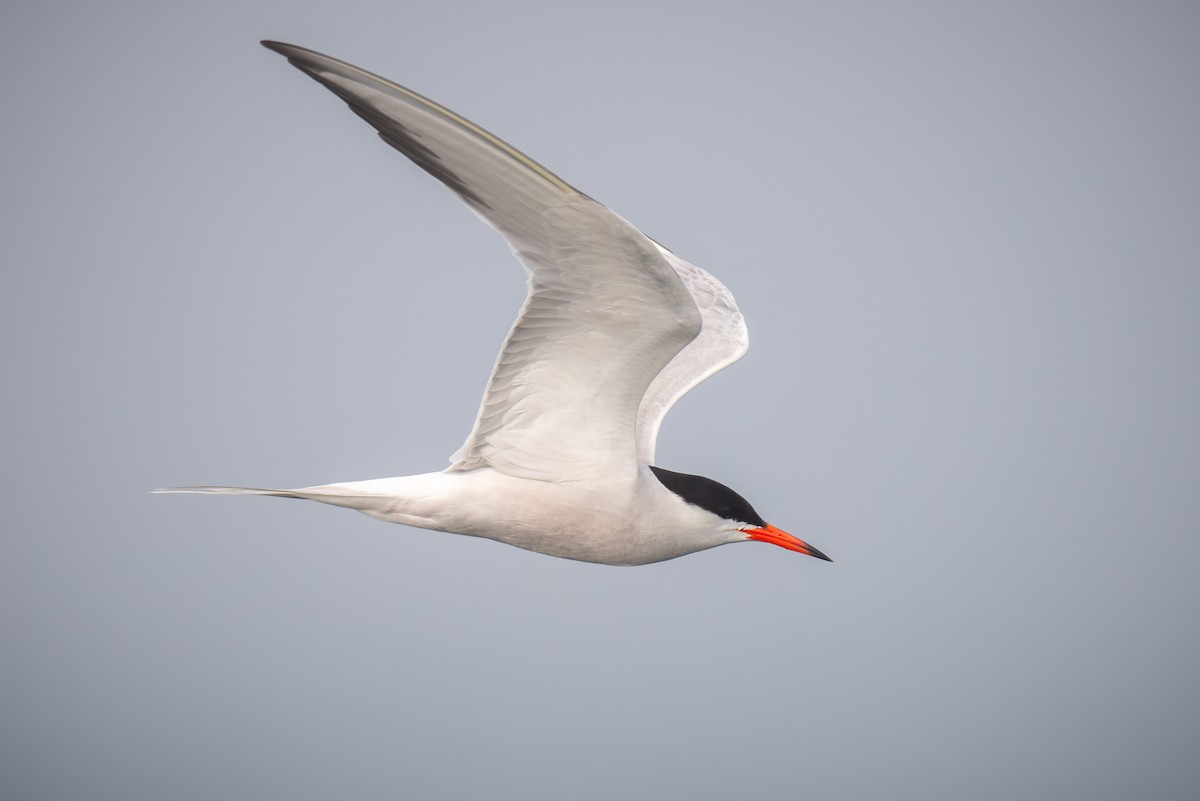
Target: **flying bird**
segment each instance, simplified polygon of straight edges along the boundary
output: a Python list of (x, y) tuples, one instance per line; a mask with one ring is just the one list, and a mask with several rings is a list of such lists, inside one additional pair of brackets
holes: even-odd
[(264, 44), (341, 98), (388, 143), (438, 180), (503, 236), (528, 275), (528, 296), (499, 353), (472, 430), (445, 471), (285, 490), (214, 486), (168, 488), (156, 492), (264, 495), (312, 500), (353, 509), (387, 522), (486, 538), (557, 557), (613, 565), (645, 565), (729, 543), (758, 540), (828, 561), (818, 549), (766, 522), (742, 496), (712, 479), (668, 470), (655, 465), (655, 442), (664, 416), (687, 391), (742, 356), (749, 346), (746, 325), (730, 291), (715, 278), (653, 241), (622, 218), (480, 126), (409, 89), (344, 62), (298, 46), (264, 40)]

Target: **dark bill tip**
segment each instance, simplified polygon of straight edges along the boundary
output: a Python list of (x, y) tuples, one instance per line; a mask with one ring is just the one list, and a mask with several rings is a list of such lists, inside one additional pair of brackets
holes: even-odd
[(830, 562), (834, 561), (825, 554), (811, 545), (807, 545), (807, 554), (819, 559)]

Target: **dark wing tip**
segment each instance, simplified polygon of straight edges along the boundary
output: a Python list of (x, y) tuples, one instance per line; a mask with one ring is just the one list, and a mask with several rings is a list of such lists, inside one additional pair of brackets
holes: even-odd
[(310, 49), (287, 43), (271, 40), (261, 40), (260, 44), (269, 49), (284, 56), (294, 65), (307, 71), (311, 70), (311, 64), (324, 60), (337, 62), (336, 60)]
[[(375, 128), (382, 139), (457, 194), (465, 202), (478, 210), (490, 209), (490, 205), (457, 174), (444, 165), (437, 152), (421, 142), (421, 135), (410, 131), (400, 120), (388, 116), (344, 87), (330, 80), (318, 69), (318, 65), (341, 70), (343, 75), (350, 71), (363, 72), (357, 68), (305, 48), (271, 40), (261, 40), (262, 45), (287, 57), (290, 63), (323, 85), (348, 104), (351, 110)], [(437, 106), (402, 88), (410, 98), (417, 97), (427, 110)], [(384, 83), (384, 79), (366, 75)]]
[(260, 41), (260, 44), (269, 49), (284, 55), (288, 55), (289, 51), (294, 51), (302, 49), (296, 46), (273, 40), (265, 39)]

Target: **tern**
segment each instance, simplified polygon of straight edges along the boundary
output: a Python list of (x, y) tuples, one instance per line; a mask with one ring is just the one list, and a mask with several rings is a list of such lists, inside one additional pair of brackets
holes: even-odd
[(664, 416), (687, 391), (740, 358), (748, 349), (747, 328), (731, 292), (717, 279), (653, 241), (621, 217), (480, 126), (418, 93), (347, 63), (298, 46), (264, 40), (265, 45), (338, 96), (385, 141), (439, 181), (502, 235), (527, 271), (528, 296), (499, 353), (472, 430), (445, 471), (285, 490), (218, 486), (168, 488), (156, 492), (264, 495), (312, 500), (353, 509), (383, 521), (491, 539), (551, 556), (611, 565), (643, 565), (730, 543), (756, 540), (829, 561), (828, 557), (802, 540), (766, 522), (741, 495), (712, 479), (663, 469), (655, 464), (656, 438)]

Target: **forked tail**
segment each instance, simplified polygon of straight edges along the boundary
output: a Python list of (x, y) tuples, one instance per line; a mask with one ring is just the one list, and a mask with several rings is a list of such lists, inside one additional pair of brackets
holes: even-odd
[(240, 487), (212, 486), (191, 486), (154, 489), (151, 493), (213, 494), (248, 495), (262, 495), (306, 499), (312, 496), (301, 491)]
[(359, 482), (357, 486), (353, 484), (345, 485), (328, 485), (289, 489), (278, 489), (218, 486), (199, 486), (152, 489), (152, 493), (239, 495), (270, 496), (310, 500), (370, 513), (393, 500), (392, 496), (373, 493), (364, 491), (363, 486), (372, 482)]

